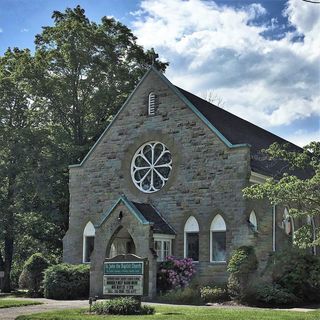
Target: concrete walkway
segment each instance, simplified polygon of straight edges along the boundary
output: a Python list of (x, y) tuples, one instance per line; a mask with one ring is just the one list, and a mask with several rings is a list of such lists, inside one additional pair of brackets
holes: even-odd
[[(53, 300), (41, 298), (36, 299), (28, 298), (13, 298), (19, 300), (32, 300), (44, 303), (40, 305), (18, 307), (6, 308), (0, 308), (0, 320), (15, 320), (17, 316), (56, 310), (69, 309), (89, 307), (88, 300), (71, 300), (73, 301), (65, 300)], [(320, 305), (302, 308), (280, 309), (273, 309), (276, 310), (291, 311), (306, 312), (319, 310)], [(211, 306), (201, 306), (204, 308), (250, 308), (252, 307), (231, 305), (212, 304)], [(154, 303), (148, 302), (145, 304), (155, 305), (166, 305), (168, 304)], [(190, 305), (187, 307), (196, 307)], [(178, 305), (170, 305), (171, 306), (180, 306)]]
[[(52, 300), (39, 298), (39, 299), (24, 299), (26, 300), (33, 300), (38, 301), (44, 303), (40, 305), (27, 306), (7, 308), (0, 308), (0, 320), (13, 320), (20, 315), (24, 315), (49, 311), (65, 309), (81, 308), (89, 306), (88, 300), (76, 300), (68, 301)], [(13, 298), (19, 300), (25, 300), (22, 298)]]

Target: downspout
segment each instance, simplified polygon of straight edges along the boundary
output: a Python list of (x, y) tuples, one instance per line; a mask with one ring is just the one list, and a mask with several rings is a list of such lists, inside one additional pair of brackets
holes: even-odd
[(275, 203), (272, 207), (272, 251), (275, 252), (276, 250), (276, 207)]

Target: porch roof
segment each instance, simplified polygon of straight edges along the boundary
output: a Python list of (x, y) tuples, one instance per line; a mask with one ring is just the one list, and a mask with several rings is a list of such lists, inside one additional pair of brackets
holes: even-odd
[(173, 228), (169, 225), (157, 210), (150, 204), (134, 202), (130, 200), (123, 194), (119, 198), (110, 209), (104, 213), (101, 220), (95, 227), (98, 228), (105, 222), (116, 207), (122, 202), (129, 210), (140, 222), (140, 223), (148, 225), (152, 225), (154, 233), (173, 235), (177, 234), (176, 233)]
[(138, 211), (143, 215), (146, 220), (153, 224), (153, 229), (154, 233), (166, 234), (175, 235), (176, 233), (174, 230), (165, 220), (160, 214), (152, 205), (144, 203), (139, 203), (131, 201), (131, 202)]

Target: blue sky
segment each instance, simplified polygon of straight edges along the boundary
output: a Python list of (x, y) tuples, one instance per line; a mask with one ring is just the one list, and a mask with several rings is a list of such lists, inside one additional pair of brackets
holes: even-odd
[(92, 20), (99, 21), (103, 15), (112, 16), (129, 26), (138, 37), (138, 42), (146, 48), (154, 47), (162, 59), (171, 62), (166, 75), (173, 83), (203, 97), (210, 95), (216, 103), (220, 103), (224, 108), (297, 144), (303, 145), (312, 140), (320, 140), (320, 85), (320, 39), (320, 5), (307, 3), (301, 0), (175, 0), (98, 0), (92, 1), (0, 0), (0, 55), (9, 47), (33, 48), (34, 35), (41, 32), (41, 26), (52, 25), (51, 17), (53, 10), (60, 10), (80, 4), (86, 11), (87, 16)]

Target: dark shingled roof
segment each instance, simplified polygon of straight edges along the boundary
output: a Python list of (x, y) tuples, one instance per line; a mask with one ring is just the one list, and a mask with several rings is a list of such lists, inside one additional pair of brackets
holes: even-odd
[(165, 234), (175, 235), (175, 231), (172, 228), (161, 216), (156, 210), (154, 207), (149, 204), (139, 203), (138, 203), (131, 201), (131, 202), (136, 208), (144, 217), (149, 222), (153, 223), (153, 228), (154, 233), (158, 233)]
[[(261, 149), (267, 149), (272, 143), (277, 142), (280, 144), (288, 143), (290, 151), (302, 152), (302, 148), (299, 147), (276, 135), (232, 114), (225, 110), (212, 104), (205, 100), (198, 97), (193, 94), (178, 87), (176, 87), (207, 119), (221, 134), (233, 144), (251, 144), (251, 169), (255, 172), (276, 177), (276, 176), (283, 173), (282, 170), (286, 165), (284, 161), (268, 160), (260, 153)], [(295, 170), (295, 173), (302, 178), (308, 177), (310, 173), (302, 170)]]

